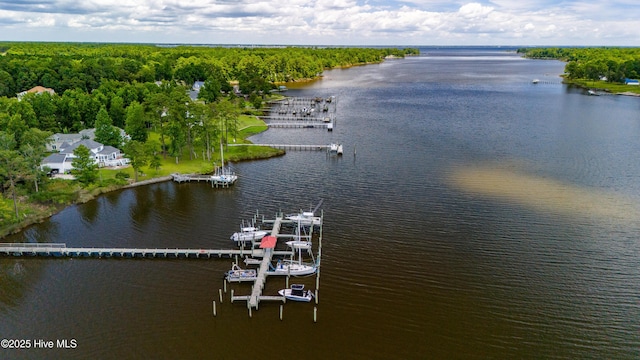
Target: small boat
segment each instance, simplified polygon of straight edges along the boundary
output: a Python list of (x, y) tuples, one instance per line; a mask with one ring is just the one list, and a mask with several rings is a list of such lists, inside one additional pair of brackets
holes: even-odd
[(247, 265), (260, 265), (262, 261), (259, 259), (254, 258), (246, 256), (244, 260), (244, 263)]
[(330, 154), (341, 155), (343, 154), (343, 148), (342, 144), (338, 144), (332, 143), (329, 147), (329, 152)]
[(310, 290), (304, 291), (304, 284), (292, 284), (290, 289), (282, 289), (278, 291), (279, 294), (289, 300), (305, 302), (310, 302), (313, 297), (312, 291)]
[(242, 227), (240, 231), (233, 233), (230, 239), (237, 243), (260, 240), (269, 233), (263, 230), (259, 230), (258, 228), (254, 227)]
[(314, 216), (314, 212), (302, 212), (297, 214), (290, 214), (286, 216), (286, 219), (295, 221), (299, 223), (300, 225), (305, 226), (316, 225), (320, 225), (323, 218)]
[(277, 263), (275, 268), (268, 272), (269, 275), (281, 275), (288, 276), (286, 275), (299, 276), (310, 275), (315, 273), (317, 269), (315, 265), (307, 265), (300, 262), (296, 262), (289, 260), (284, 261), (280, 260)]
[(225, 273), (225, 279), (229, 282), (238, 282), (251, 281), (255, 281), (257, 277), (257, 272), (253, 269), (241, 269), (238, 265), (234, 264), (231, 270)]
[(588, 95), (593, 96), (599, 96), (599, 95), (595, 90), (589, 89), (588, 91)]
[(239, 177), (229, 170), (231, 169), (225, 169), (224, 164), (224, 156), (223, 151), (222, 142), (220, 143), (221, 159), (221, 166), (216, 169), (215, 173), (211, 176), (211, 180), (212, 184), (224, 186), (228, 186), (234, 184)]
[(327, 126), (328, 131), (332, 131), (333, 129), (333, 123), (328, 123)]
[(306, 241), (296, 240), (294, 241), (288, 241), (287, 240), (286, 245), (294, 249), (303, 250), (310, 250), (312, 245), (311, 241)]
[(537, 84), (541, 81), (539, 79), (535, 79), (533, 80), (532, 81), (533, 84)]

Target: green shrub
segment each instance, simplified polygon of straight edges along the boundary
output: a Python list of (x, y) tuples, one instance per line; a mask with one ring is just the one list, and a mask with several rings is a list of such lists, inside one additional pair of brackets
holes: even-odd
[(120, 171), (116, 173), (115, 178), (121, 180), (125, 180), (130, 178), (130, 175), (128, 173), (121, 171)]

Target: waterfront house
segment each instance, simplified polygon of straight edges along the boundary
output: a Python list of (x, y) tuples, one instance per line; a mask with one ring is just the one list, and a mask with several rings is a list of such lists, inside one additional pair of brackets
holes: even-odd
[(625, 80), (625, 84), (627, 85), (631, 85), (638, 86), (639, 84), (639, 80), (637, 79), (632, 79), (626, 78)]
[(40, 94), (46, 92), (54, 96), (55, 92), (53, 89), (44, 87), (42, 86), (36, 86), (28, 90), (24, 91), (23, 91), (17, 94), (17, 97), (20, 101), (26, 94), (33, 93)]
[(41, 169), (47, 167), (56, 173), (66, 173), (73, 169), (72, 162), (75, 157), (73, 153), (80, 145), (84, 146), (89, 149), (96, 164), (100, 167), (110, 167), (123, 166), (129, 164), (129, 159), (125, 158), (120, 150), (111, 146), (106, 146), (100, 143), (90, 139), (82, 139), (71, 144), (66, 142), (62, 143), (58, 149), (60, 152), (49, 155), (41, 163)]

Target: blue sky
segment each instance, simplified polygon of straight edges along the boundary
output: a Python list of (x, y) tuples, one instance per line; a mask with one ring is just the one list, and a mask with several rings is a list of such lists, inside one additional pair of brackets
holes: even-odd
[(524, 45), (640, 46), (640, 0), (500, 0), (488, 1), (400, 0), (86, 0), (0, 0), (0, 41), (56, 41), (245, 44), (336, 45)]

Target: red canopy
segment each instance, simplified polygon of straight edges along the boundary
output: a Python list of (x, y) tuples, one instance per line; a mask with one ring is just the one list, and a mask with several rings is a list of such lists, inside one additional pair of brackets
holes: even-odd
[(273, 236), (264, 236), (261, 241), (260, 248), (264, 249), (267, 248), (274, 248), (276, 244), (277, 240), (277, 238)]

